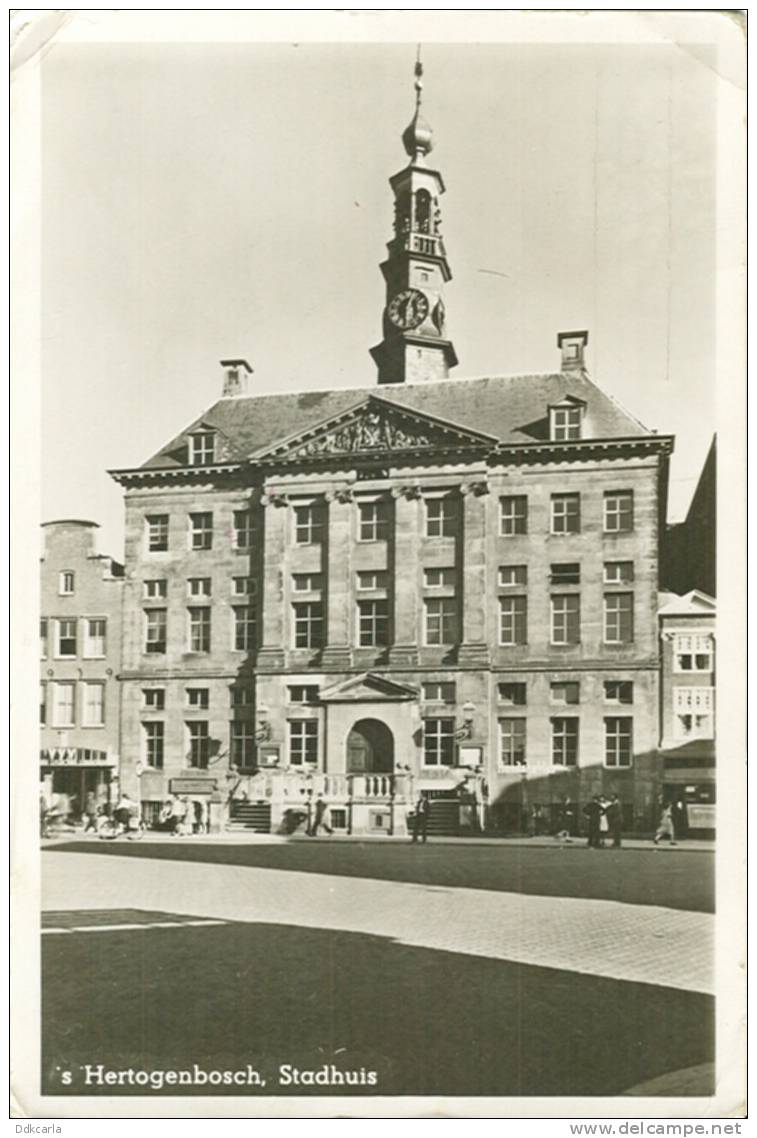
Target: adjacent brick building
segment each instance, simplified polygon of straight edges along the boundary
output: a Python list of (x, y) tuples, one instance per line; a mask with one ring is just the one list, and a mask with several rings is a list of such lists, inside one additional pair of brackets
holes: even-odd
[(559, 335), (560, 365), (552, 373), (459, 380), (448, 376), (457, 359), (446, 329), (443, 288), (451, 276), (440, 228), (441, 175), (427, 165), (432, 135), (420, 112), (420, 91), (415, 116), (403, 137), (410, 163), (392, 179), (396, 227), (382, 270), (387, 287), (376, 387), (268, 395), (248, 391), (251, 370), (244, 360), (225, 360), (223, 397), (138, 469), (112, 472), (125, 489), (126, 519), (123, 656), (123, 784), (153, 814), (169, 793), (197, 799), (215, 827), (240, 818), (259, 828), (292, 827), (322, 793), (338, 832), (404, 832), (408, 810), (421, 789), (432, 795), (432, 826), (453, 832), (482, 825), (501, 830), (522, 829), (537, 808), (555, 824), (576, 825), (585, 799), (601, 790), (620, 793), (628, 827), (651, 828), (657, 807), (659, 550), (665, 516), (670, 439), (647, 430), (586, 375), (584, 331)]
[(40, 664), (41, 784), (47, 801), (62, 793), (70, 797), (75, 812), (80, 809), (89, 790), (95, 791), (101, 800), (107, 800), (118, 772), (120, 691), (117, 675), (120, 669), (123, 566), (96, 551), (96, 523), (78, 520), (59, 520), (42, 526)]

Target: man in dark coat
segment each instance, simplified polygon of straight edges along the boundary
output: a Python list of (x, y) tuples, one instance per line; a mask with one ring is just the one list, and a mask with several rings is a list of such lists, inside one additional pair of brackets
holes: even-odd
[(600, 817), (603, 812), (603, 808), (599, 800), (599, 796), (595, 795), (590, 802), (585, 805), (582, 812), (587, 816), (588, 822), (588, 840), (587, 844), (589, 848), (600, 848), (600, 830), (599, 821)]
[(415, 807), (413, 819), (413, 831), (412, 840), (414, 843), (418, 841), (427, 842), (427, 829), (430, 806), (429, 798), (421, 792), (418, 797)]
[(622, 808), (617, 794), (613, 794), (610, 801), (605, 810), (609, 825), (609, 833), (612, 840), (612, 844), (614, 848), (621, 848), (621, 842)]

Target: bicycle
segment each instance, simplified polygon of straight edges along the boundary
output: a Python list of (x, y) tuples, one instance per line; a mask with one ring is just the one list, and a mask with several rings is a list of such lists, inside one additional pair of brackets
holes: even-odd
[(99, 838), (103, 840), (112, 840), (124, 836), (131, 841), (138, 841), (142, 839), (146, 830), (146, 826), (144, 820), (140, 818), (135, 820), (130, 818), (127, 825), (121, 819), (108, 818), (99, 825), (98, 834)]

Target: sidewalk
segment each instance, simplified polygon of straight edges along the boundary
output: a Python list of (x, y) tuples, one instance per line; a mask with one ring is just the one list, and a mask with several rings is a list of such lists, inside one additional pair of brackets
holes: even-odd
[[(283, 835), (248, 831), (222, 831), (218, 833), (175, 837), (167, 833), (147, 831), (141, 841), (148, 843), (173, 844), (286, 844), (294, 842), (353, 844), (410, 844), (410, 839), (404, 835), (335, 835), (311, 838), (304, 834)], [(434, 846), (478, 845), (483, 846), (586, 849), (586, 837), (561, 840), (548, 836), (532, 837), (523, 836), (505, 837), (478, 836), (446, 836), (430, 838), (428, 844)], [(622, 849), (653, 850), (669, 852), (704, 851), (715, 852), (715, 841), (699, 839), (683, 840), (672, 848), (668, 842), (655, 846), (652, 839), (623, 838)], [(123, 837), (105, 840), (95, 835), (76, 831), (40, 840), (43, 848), (71, 841), (83, 841), (106, 844), (123, 844), (134, 840)], [(616, 852), (609, 846), (597, 853)]]

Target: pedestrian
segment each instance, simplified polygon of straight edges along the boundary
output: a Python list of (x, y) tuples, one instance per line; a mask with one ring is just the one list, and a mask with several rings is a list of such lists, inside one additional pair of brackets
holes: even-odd
[(668, 837), (671, 845), (676, 845), (674, 824), (672, 814), (672, 804), (668, 803), (663, 808), (659, 824), (653, 841), (656, 846), (661, 837)]
[(420, 791), (417, 799), (414, 812), (412, 828), (413, 829), (412, 838), (413, 843), (420, 841), (427, 843), (427, 834), (428, 820), (430, 809), (430, 801), (427, 795)]
[(123, 792), (118, 802), (113, 816), (116, 823), (122, 825), (125, 833), (128, 833), (131, 827), (131, 819), (138, 811), (137, 804), (132, 800), (128, 794)]
[(171, 831), (172, 836), (176, 836), (183, 831), (183, 825), (187, 810), (186, 800), (180, 796), (176, 796), (173, 801), (171, 808)]
[(193, 833), (204, 833), (204, 807), (202, 801), (196, 799), (193, 804)]
[(613, 848), (621, 848), (621, 842), (622, 810), (620, 801), (617, 794), (613, 794), (608, 805), (606, 806), (605, 813), (608, 823), (609, 829), (609, 833), (612, 839)]
[(328, 806), (320, 793), (315, 801), (313, 821), (310, 832), (310, 836), (317, 836), (318, 830), (322, 827), (329, 835), (333, 835), (333, 830), (329, 824)]
[(684, 800), (679, 797), (673, 802), (672, 813), (672, 817), (674, 832), (678, 841), (685, 836), (688, 828), (687, 809)]
[(86, 796), (83, 811), (83, 818), (85, 823), (83, 833), (87, 833), (91, 829), (96, 832), (97, 828), (98, 804), (94, 791), (89, 791)]
[(532, 806), (531, 819), (531, 836), (536, 837), (541, 836), (543, 832), (543, 816), (542, 807), (539, 803)]
[(40, 837), (47, 837), (49, 828), (48, 815), (48, 807), (46, 798), (44, 793), (40, 792), (39, 800), (40, 818)]
[(603, 809), (598, 795), (594, 795), (590, 802), (584, 806), (583, 811), (588, 820), (588, 837), (587, 846), (590, 848), (600, 848), (600, 818), (603, 812)]
[(607, 809), (609, 802), (604, 796), (600, 796), (599, 803), (601, 808), (601, 812), (599, 816), (599, 847), (604, 848), (606, 839), (609, 832), (609, 821), (607, 815)]

